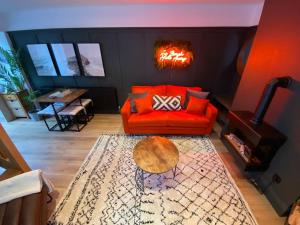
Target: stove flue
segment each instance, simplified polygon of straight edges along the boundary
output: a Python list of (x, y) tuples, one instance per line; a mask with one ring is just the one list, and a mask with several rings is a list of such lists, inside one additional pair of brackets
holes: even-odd
[(291, 84), (293, 79), (289, 76), (285, 76), (283, 77), (278, 77), (271, 80), (265, 87), (264, 91), (256, 108), (254, 115), (251, 120), (250, 120), (252, 124), (258, 125), (262, 123), (265, 115), (272, 100), (275, 94), (278, 87), (286, 88), (290, 87)]

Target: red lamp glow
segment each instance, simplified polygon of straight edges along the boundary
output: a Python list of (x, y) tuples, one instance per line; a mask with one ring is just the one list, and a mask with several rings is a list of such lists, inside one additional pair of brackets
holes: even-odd
[(162, 69), (168, 67), (172, 68), (177, 67), (186, 67), (190, 65), (193, 60), (194, 56), (192, 51), (190, 42), (182, 41), (173, 42), (169, 41), (160, 41), (155, 43), (154, 56), (156, 64), (156, 66), (160, 69)]

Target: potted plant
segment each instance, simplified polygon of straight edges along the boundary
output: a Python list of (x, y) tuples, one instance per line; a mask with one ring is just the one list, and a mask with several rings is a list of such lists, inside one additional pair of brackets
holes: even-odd
[(39, 92), (38, 91), (28, 90), (28, 95), (24, 97), (24, 99), (26, 102), (29, 108), (28, 113), (31, 120), (35, 121), (39, 121), (41, 119), (38, 114), (38, 103), (36, 101), (37, 96)]
[[(29, 88), (26, 84), (24, 76), (23, 68), (21, 63), (20, 50), (16, 52), (12, 50), (7, 50), (1, 47), (0, 48), (0, 87), (1, 85), (0, 91), (2, 96), (6, 99), (17, 99), (18, 103), (21, 104), (21, 108), (17, 109), (18, 114), (14, 115), (17, 117), (28, 117), (28, 110), (32, 107), (31, 101), (27, 101), (26, 99), (29, 94), (29, 90), (26, 90)], [(10, 104), (7, 104), (8, 108), (15, 114), (14, 110), (16, 110), (15, 108), (10, 106)], [(22, 113), (20, 115), (19, 113), (21, 109)], [(6, 100), (7, 103), (10, 100)], [(29, 100), (32, 96), (28, 98)]]

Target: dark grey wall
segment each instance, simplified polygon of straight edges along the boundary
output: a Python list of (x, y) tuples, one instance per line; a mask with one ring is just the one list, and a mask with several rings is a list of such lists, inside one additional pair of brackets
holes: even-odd
[[(15, 47), (24, 49), (24, 55), (25, 69), (34, 88), (39, 89), (45, 87), (116, 87), (120, 106), (130, 90), (130, 86), (135, 85), (175, 84), (180, 85), (198, 85), (216, 94), (223, 93), (234, 93), (239, 80), (238, 76), (235, 69), (235, 63), (238, 52), (247, 37), (255, 32), (256, 27), (242, 28), (235, 28), (123, 28), (57, 29), (20, 31), (10, 32), (10, 36)], [(38, 77), (26, 48), (26, 44), (45, 43), (83, 43), (85, 42), (93, 42), (100, 43), (102, 52), (104, 67), (106, 74), (106, 78), (84, 77)], [(191, 42), (195, 55), (195, 59), (193, 63), (190, 67), (183, 69), (158, 71), (154, 65), (153, 56), (153, 49), (155, 41), (160, 39), (171, 40), (186, 40)]]

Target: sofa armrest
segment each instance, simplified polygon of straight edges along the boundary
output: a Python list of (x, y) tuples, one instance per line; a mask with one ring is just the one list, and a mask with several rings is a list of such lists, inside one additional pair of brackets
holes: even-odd
[(216, 120), (217, 115), (218, 111), (217, 108), (210, 103), (209, 102), (206, 112), (206, 116), (209, 120), (211, 125), (211, 129), (212, 128)]
[(125, 133), (128, 133), (128, 120), (131, 114), (130, 103), (129, 99), (127, 98), (123, 105), (121, 109), (121, 113), (123, 124), (123, 126)]

